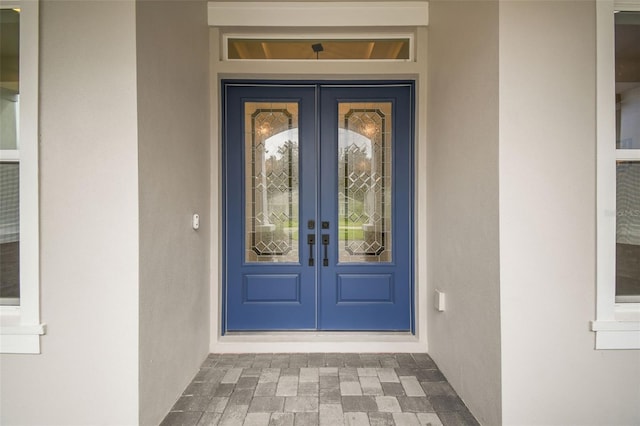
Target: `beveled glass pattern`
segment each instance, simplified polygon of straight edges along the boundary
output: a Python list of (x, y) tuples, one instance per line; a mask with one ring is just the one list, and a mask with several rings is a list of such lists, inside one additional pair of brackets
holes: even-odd
[(392, 257), (392, 105), (389, 101), (376, 103), (339, 103), (338, 110), (339, 133), (338, 138), (338, 218), (339, 262), (390, 262)]
[(245, 261), (250, 262), (298, 262), (298, 204), (299, 182), (298, 117), (298, 104), (294, 103), (249, 102), (245, 104), (245, 235)]

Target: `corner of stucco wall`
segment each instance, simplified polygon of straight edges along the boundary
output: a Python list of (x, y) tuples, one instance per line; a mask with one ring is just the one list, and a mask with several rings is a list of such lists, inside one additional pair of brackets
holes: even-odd
[[(140, 238), (140, 424), (159, 424), (197, 371), (209, 351), (210, 321), (209, 293), (210, 289), (210, 166), (209, 45), (206, 1), (140, 1), (136, 2), (139, 151)], [(191, 218), (196, 212), (200, 217), (200, 229), (191, 228)]]
[(446, 293), (447, 305), (445, 312), (439, 313), (429, 305), (428, 328), (429, 352), (452, 385), (481, 424), (501, 424), (501, 351), (499, 246), (498, 107), (498, 1), (430, 1), (428, 60), (428, 286), (431, 295), (436, 288)]

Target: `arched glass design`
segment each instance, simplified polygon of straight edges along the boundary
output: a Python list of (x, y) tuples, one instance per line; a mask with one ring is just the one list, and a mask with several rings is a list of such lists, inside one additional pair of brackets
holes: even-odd
[(338, 186), (339, 262), (388, 262), (392, 261), (392, 134), (391, 122), (392, 105), (389, 101), (376, 103), (340, 103), (338, 110), (339, 131), (338, 136)]
[(298, 262), (298, 215), (299, 169), (298, 128), (298, 105), (294, 103), (247, 102), (245, 106), (245, 258), (246, 262)]

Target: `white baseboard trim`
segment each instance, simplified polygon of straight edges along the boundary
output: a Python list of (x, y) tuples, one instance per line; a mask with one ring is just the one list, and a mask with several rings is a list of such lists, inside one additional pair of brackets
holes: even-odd
[(270, 332), (266, 333), (236, 333), (219, 336), (217, 341), (211, 343), (210, 353), (365, 353), (426, 353), (427, 345), (415, 336), (407, 333), (356, 333), (284, 332), (280, 333)]

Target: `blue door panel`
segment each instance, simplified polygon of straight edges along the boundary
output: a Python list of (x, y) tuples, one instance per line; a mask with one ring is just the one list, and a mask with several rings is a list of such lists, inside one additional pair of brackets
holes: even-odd
[[(278, 87), (259, 85), (236, 85), (232, 83), (224, 85), (224, 128), (225, 230), (225, 321), (226, 331), (316, 329), (316, 270), (308, 265), (309, 252), (303, 238), (298, 238), (299, 262), (292, 263), (262, 262), (245, 262), (245, 204), (246, 200), (245, 157), (252, 154), (245, 151), (245, 134), (251, 130), (245, 128), (245, 103), (250, 102), (282, 102), (297, 103), (299, 110), (298, 132), (299, 142), (300, 169), (313, 168), (315, 153), (315, 121), (316, 87), (312, 85), (304, 87)], [(315, 178), (301, 174), (299, 181), (299, 237), (306, 235), (303, 222), (316, 216)]]
[(246, 274), (244, 278), (243, 303), (276, 303), (280, 304), (285, 303), (301, 304), (301, 282), (299, 274)]
[(394, 303), (395, 295), (393, 274), (338, 274), (337, 278), (336, 301), (337, 304), (361, 303), (362, 304), (387, 303)]
[[(330, 222), (333, 226), (323, 232), (328, 234), (333, 242), (329, 248), (329, 266), (320, 268), (319, 327), (324, 330), (410, 330), (412, 322), (411, 302), (412, 298), (412, 240), (411, 235), (412, 211), (412, 158), (411, 153), (413, 120), (412, 115), (412, 88), (409, 84), (392, 87), (325, 87), (321, 92), (320, 114), (323, 120), (320, 132), (322, 183), (320, 187), (320, 220)], [(392, 248), (393, 256), (391, 262), (373, 263), (338, 263), (338, 196), (338, 139), (339, 135), (338, 110), (339, 103), (361, 103), (365, 102), (388, 102), (392, 104), (392, 182), (393, 206), (392, 224), (393, 239)], [(359, 301), (345, 302), (340, 292), (345, 290)], [(375, 299), (386, 291), (390, 291), (385, 304)], [(345, 276), (349, 276), (346, 290), (344, 286)]]

